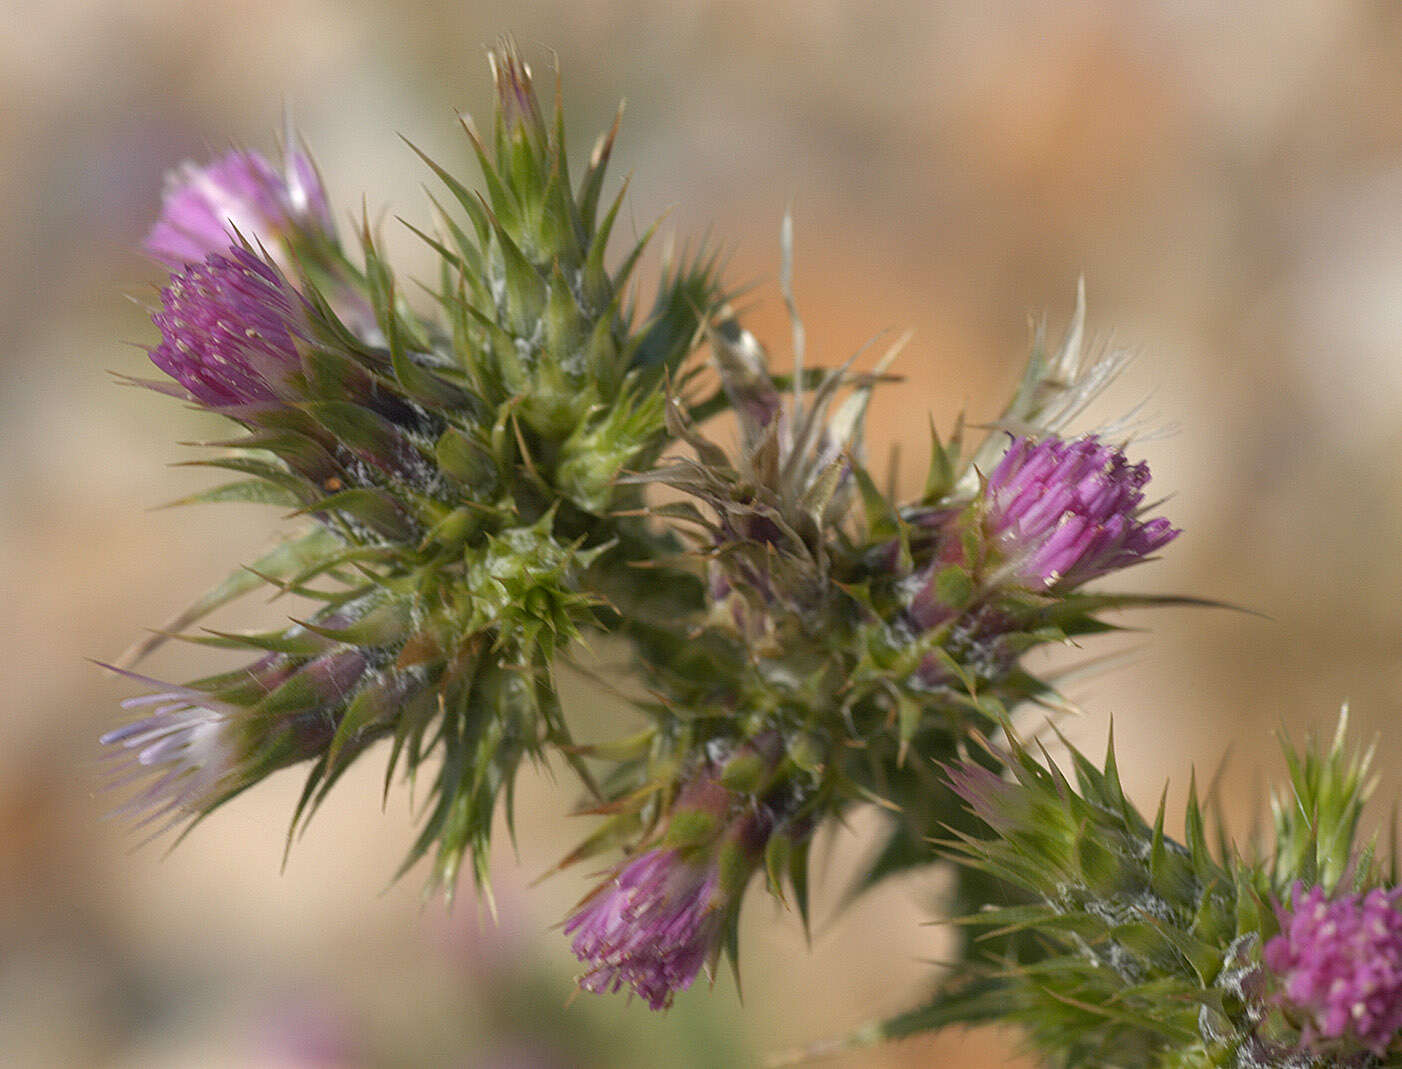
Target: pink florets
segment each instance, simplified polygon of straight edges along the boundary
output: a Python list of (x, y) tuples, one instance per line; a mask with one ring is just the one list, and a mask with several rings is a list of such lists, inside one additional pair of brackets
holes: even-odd
[(583, 989), (596, 993), (614, 993), (627, 984), (655, 1010), (668, 1007), (676, 992), (687, 989), (715, 952), (723, 925), (714, 869), (683, 859), (675, 849), (652, 849), (617, 867), (612, 877), (581, 904), (563, 926), (566, 933), (574, 935), (573, 952), (590, 970), (578, 981)]
[(188, 162), (168, 176), (160, 217), (143, 243), (147, 253), (173, 270), (203, 261), (210, 253), (221, 253), (237, 242), (236, 233), (248, 241), (274, 249), (282, 235), (295, 228), (332, 235), (334, 228), (324, 188), (309, 158), (292, 151), (282, 174), (258, 152), (234, 151), (204, 168)]
[(1131, 464), (1122, 452), (1091, 437), (1074, 440), (1016, 438), (986, 482), (987, 530), (1007, 562), (1012, 579), (1037, 590), (1054, 586), (1067, 589), (1114, 570), (1133, 565), (1163, 547), (1179, 533), (1162, 517), (1143, 522), (1137, 519), (1150, 473), (1145, 463)]
[(275, 401), (286, 379), (302, 366), (294, 339), (305, 321), (299, 297), (273, 266), (242, 247), (235, 247), (175, 274), (161, 295), (162, 309), (151, 317), (162, 334), (162, 343), (149, 353), (154, 364), (180, 382), (198, 402), (214, 407)]
[(1346, 894), (1330, 899), (1322, 887), (1305, 888), (1296, 883), (1290, 908), (1278, 908), (1282, 932), (1267, 943), (1263, 953), (1264, 966), (1275, 976), (1276, 1002), (1304, 1016), (1304, 1043), (1314, 1046), (1318, 1040), (1352, 1039), (1381, 1057), (1402, 1027), (1402, 912), (1398, 910), (1402, 889), (1375, 889), (1365, 894)]

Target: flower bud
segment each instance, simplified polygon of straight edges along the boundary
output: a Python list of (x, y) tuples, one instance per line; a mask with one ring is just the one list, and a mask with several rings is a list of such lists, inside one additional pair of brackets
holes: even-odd
[(578, 980), (583, 989), (596, 993), (613, 993), (628, 985), (655, 1010), (669, 1007), (676, 992), (687, 989), (719, 948), (724, 904), (715, 867), (675, 849), (651, 849), (619, 866), (605, 883), (579, 906), (563, 927), (567, 935), (574, 935), (573, 951), (590, 969)]
[[(197, 819), (274, 770), (319, 756), (331, 740), (336, 721), (326, 711), (341, 703), (347, 688), (356, 685), (367, 664), (360, 653), (348, 650), (323, 655), (299, 669), (285, 655), (267, 655), (236, 675), (237, 682), (223, 689), (158, 684), (165, 689), (123, 701), (123, 708), (156, 707), (148, 716), (104, 734), (100, 741), (126, 762), (119, 784), (144, 779), (146, 785), (118, 809), (145, 824), (165, 818), (157, 833), (186, 820)], [(290, 693), (298, 694), (299, 701), (275, 700)], [(265, 698), (273, 708), (260, 707)]]

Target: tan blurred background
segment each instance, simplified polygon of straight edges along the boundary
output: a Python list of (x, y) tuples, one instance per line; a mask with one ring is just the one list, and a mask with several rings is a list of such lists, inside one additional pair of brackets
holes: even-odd
[[(110, 658), (266, 543), (274, 514), (255, 508), (150, 510), (209, 482), (175, 441), (210, 436), (214, 427), (162, 398), (113, 385), (107, 371), (143, 374), (154, 269), (132, 251), (155, 213), (163, 170), (239, 143), (271, 151), (285, 101), (315, 151), (343, 219), (365, 201), (407, 274), (428, 263), (393, 215), (425, 223), (424, 171), (396, 134), (469, 171), (453, 110), (489, 111), (484, 45), (510, 30), (543, 71), (548, 47), (559, 52), (577, 150), (629, 99), (616, 170), (633, 173), (632, 215), (639, 229), (665, 209), (679, 237), (705, 227), (734, 249), (732, 281), (773, 280), (779, 219), (792, 199), (798, 227), (797, 288), (814, 360), (837, 362), (883, 328), (916, 330), (900, 369), (908, 378), (877, 401), (873, 456), (904, 439), (906, 485), (915, 485), (927, 411), (946, 429), (961, 406), (976, 420), (992, 417), (1021, 365), (1030, 313), (1061, 330), (1084, 272), (1093, 329), (1143, 354), (1086, 426), (1146, 399), (1150, 424), (1175, 430), (1138, 445), (1184, 536), (1123, 585), (1219, 597), (1264, 615), (1179, 610), (1136, 615), (1132, 661), (1070, 689), (1088, 713), (1071, 731), (1098, 748), (1111, 715), (1132, 789), (1149, 806), (1168, 775), (1180, 800), (1190, 764), (1207, 776), (1233, 747), (1220, 791), (1243, 833), (1278, 768), (1272, 730), (1330, 724), (1346, 698), (1362, 737), (1379, 735), (1384, 802), (1397, 795), (1402, 610), (1402, 6), (1281, 0), (962, 4), (898, 0), (775, 2), (247, 0), (13, 0), (0, 15), (0, 572), (6, 674), (0, 733), (0, 1051), (7, 1066), (613, 1067), (754, 1065), (764, 1053), (840, 1034), (918, 999), (944, 935), (920, 924), (939, 886), (930, 876), (890, 885), (840, 917), (832, 905), (863, 844), (861, 819), (830, 850), (811, 953), (794, 919), (754, 893), (746, 911), (743, 1005), (728, 977), (658, 1017), (621, 999), (569, 998), (572, 959), (555, 923), (585, 887), (583, 873), (528, 886), (585, 826), (555, 817), (573, 798), (564, 779), (524, 784), (519, 859), (503, 848), (498, 867), (503, 926), (478, 928), (472, 903), (420, 906), (417, 873), (381, 894), (413, 827), (407, 789), (395, 787), (382, 814), (374, 760), (337, 791), (280, 874), (284, 827), (299, 783), (285, 776), (221, 811), (169, 855), (108, 820), (97, 741), (131, 690), (83, 660)], [(1011, 1037), (980, 1033), (833, 1057), (829, 1066), (1000, 1065), (1015, 1058)], [(770, 283), (753, 324), (783, 352), (787, 333)], [(209, 660), (175, 649), (155, 659), (156, 675), (186, 677)], [(272, 625), (284, 608), (251, 603), (222, 622)], [(613, 714), (581, 708), (602, 733)]]

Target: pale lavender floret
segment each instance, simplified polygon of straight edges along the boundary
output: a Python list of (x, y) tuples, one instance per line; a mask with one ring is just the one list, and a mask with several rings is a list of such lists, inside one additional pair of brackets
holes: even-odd
[(245, 248), (233, 247), (175, 275), (161, 294), (162, 309), (151, 316), (162, 335), (162, 343), (149, 352), (153, 363), (182, 384), (196, 400), (210, 407), (251, 404), (277, 400), (289, 376), (302, 366), (295, 341), (304, 328), (300, 298), (273, 266)]
[(564, 924), (565, 933), (574, 935), (573, 952), (590, 970), (578, 981), (583, 989), (596, 993), (613, 993), (628, 985), (654, 1009), (669, 1007), (675, 993), (688, 988), (715, 951), (721, 933), (722, 917), (717, 899), (717, 879), (712, 867), (687, 862), (673, 849), (651, 849), (617, 868), (611, 880), (593, 893)]
[(1179, 532), (1162, 517), (1143, 522), (1137, 519), (1150, 473), (1146, 463), (1131, 464), (1123, 453), (1092, 436), (1076, 440), (1016, 438), (989, 478), (985, 490), (987, 530), (1007, 561), (1010, 577), (1028, 586), (1069, 588), (1109, 572), (1138, 563), (1176, 537)]
[(1353, 1040), (1382, 1057), (1402, 1026), (1402, 910), (1402, 889), (1375, 889), (1364, 894), (1346, 894), (1330, 899), (1320, 885), (1307, 890), (1296, 883), (1289, 908), (1277, 908), (1282, 931), (1264, 946), (1263, 961), (1275, 981), (1275, 1000), (1305, 1017), (1303, 1040), (1308, 1047), (1320, 1040)]
[(237, 243), (238, 236), (274, 251), (282, 236), (294, 228), (334, 237), (334, 226), (324, 188), (311, 161), (301, 153), (290, 152), (282, 174), (258, 152), (234, 151), (204, 168), (189, 161), (167, 176), (161, 214), (142, 245), (149, 255), (174, 270), (203, 261), (210, 253), (221, 253)]
[(225, 793), (237, 774), (239, 755), (228, 712), (213, 703), (201, 706), (198, 692), (182, 689), (130, 698), (122, 703), (123, 709), (157, 705), (151, 715), (104, 734), (99, 741), (106, 746), (118, 747), (125, 764), (120, 783), (151, 777), (142, 789), (122, 806), (119, 812), (140, 816), (139, 825), (170, 817), (157, 831), (209, 807)]

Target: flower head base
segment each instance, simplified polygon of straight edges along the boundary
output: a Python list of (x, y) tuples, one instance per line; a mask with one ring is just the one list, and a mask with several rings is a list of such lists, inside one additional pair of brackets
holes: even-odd
[(1120, 568), (1136, 564), (1165, 545), (1180, 533), (1162, 517), (1143, 522), (1137, 519), (1150, 473), (1145, 463), (1131, 464), (1122, 452), (1091, 436), (1075, 440), (1016, 438), (987, 481), (984, 496), (986, 530), (1006, 562), (1007, 574), (1013, 581), (1037, 590), (1056, 588), (1063, 591)]
[(304, 154), (289, 150), (283, 174), (257, 152), (233, 151), (205, 168), (188, 162), (168, 176), (159, 219), (144, 242), (145, 251), (173, 270), (199, 263), (212, 253), (223, 253), (238, 242), (238, 236), (276, 251), (288, 234), (297, 230), (334, 240), (334, 228), (324, 188), (313, 164)]
[(125, 700), (123, 708), (157, 705), (151, 715), (104, 734), (99, 741), (116, 749), (113, 755), (126, 762), (117, 784), (145, 780), (144, 786), (118, 808), (117, 812), (134, 817), (139, 827), (160, 821), (153, 836), (183, 822), (194, 822), (275, 769), (321, 755), (330, 739), (334, 723), (318, 711), (298, 712), (261, 724), (245, 710), (186, 687)]
[(299, 297), (274, 266), (243, 247), (233, 247), (223, 254), (215, 254), (175, 275), (161, 294), (162, 310), (151, 316), (162, 335), (162, 343), (149, 352), (153, 363), (177, 380), (200, 403), (213, 408), (275, 401), (283, 394), (288, 377), (300, 370), (301, 362), (294, 339), (302, 332), (304, 319)]
[(1322, 1041), (1354, 1042), (1382, 1057), (1402, 1027), (1402, 912), (1398, 907), (1402, 890), (1377, 888), (1364, 894), (1344, 894), (1330, 899), (1320, 885), (1307, 890), (1296, 883), (1289, 908), (1278, 908), (1281, 933), (1266, 943), (1263, 953), (1264, 964), (1275, 980), (1275, 1001), (1303, 1019), (1303, 1038), (1307, 1047), (1319, 1047)]
[(273, 771), (323, 754), (335, 730), (338, 709), (363, 679), (368, 661), (361, 651), (341, 647), (301, 664), (282, 654), (266, 654), (243, 669), (186, 686), (170, 685), (120, 668), (119, 674), (157, 687), (155, 692), (124, 700), (125, 709), (152, 709), (146, 716), (104, 734), (100, 741), (123, 766), (115, 785), (144, 781), (144, 785), (117, 809), (143, 825), (159, 821), (155, 835), (183, 821), (195, 821)]
[(595, 890), (566, 922), (564, 931), (572, 936), (575, 956), (591, 967), (578, 981), (583, 989), (596, 993), (614, 993), (627, 985), (656, 1010), (669, 1007), (676, 992), (689, 988), (702, 968), (715, 960), (724, 926), (723, 901), (715, 868), (684, 856), (678, 849), (651, 849), (619, 866), (608, 881)]

